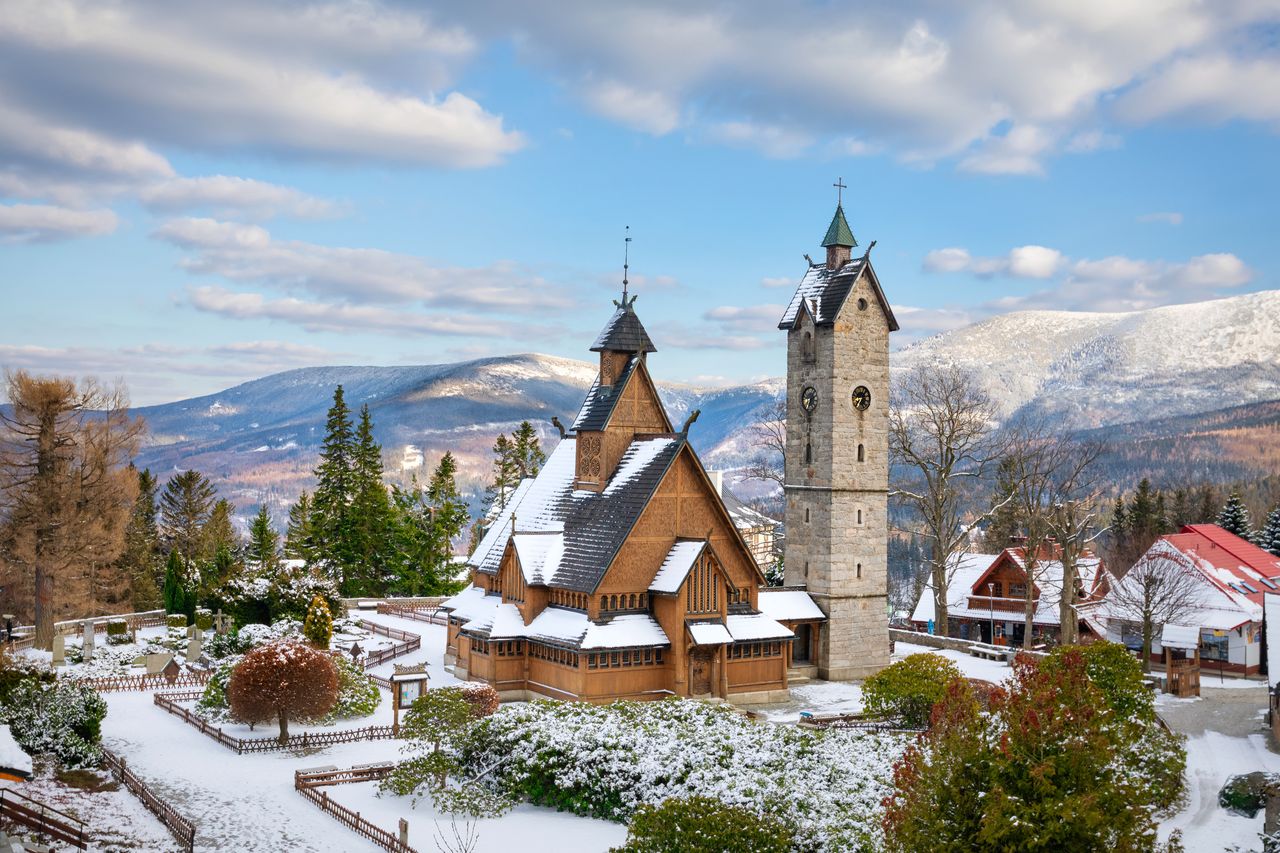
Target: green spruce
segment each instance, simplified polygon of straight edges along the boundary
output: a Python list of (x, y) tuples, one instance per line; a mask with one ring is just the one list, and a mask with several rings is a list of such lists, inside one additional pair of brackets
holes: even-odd
[(308, 566), (316, 560), (315, 536), (312, 524), (313, 520), (312, 502), (308, 493), (303, 491), (289, 511), (284, 546), (284, 554), (288, 559), (303, 560)]
[(1251, 539), (1253, 531), (1248, 511), (1242, 501), (1238, 492), (1233, 490), (1225, 504), (1215, 520), (1216, 525), (1244, 539)]
[(320, 460), (315, 472), (317, 484), (312, 503), (312, 528), (316, 558), (324, 563), (330, 574), (339, 584), (344, 595), (348, 595), (358, 584), (354, 571), (357, 558), (354, 548), (354, 524), (352, 508), (355, 493), (354, 472), (355, 438), (349, 410), (345, 402), (343, 389), (340, 385), (335, 389), (333, 403), (328, 412)]
[(163, 602), (166, 613), (173, 615), (178, 614), (184, 614), (188, 613), (187, 588), (184, 563), (178, 551), (176, 548), (170, 552), (167, 564), (162, 591)]
[(1276, 505), (1269, 514), (1264, 524), (1255, 537), (1255, 544), (1274, 555), (1280, 557), (1280, 505)]
[(250, 525), (249, 536), (246, 555), (254, 571), (262, 576), (273, 577), (280, 567), (279, 552), (279, 535), (275, 528), (269, 509), (264, 502)]

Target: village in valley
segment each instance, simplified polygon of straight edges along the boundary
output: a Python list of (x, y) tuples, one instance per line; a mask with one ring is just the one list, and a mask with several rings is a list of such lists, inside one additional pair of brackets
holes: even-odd
[[(1274, 198), (1274, 118), (1249, 95), (1214, 91), (1247, 58), (1254, 91), (1278, 83), (1271, 10), (1241, 8), (1228, 20), (1170, 3), (1167, 45), (1146, 13), (1068, 9), (863, 9), (844, 24), (804, 2), (775, 13), (632, 3), (573, 11), (482, 3), (467, 11), (392, 3), (232, 4), (205, 10), (66, 2), (0, 7), (0, 248), (10, 320), (0, 362), (0, 850), (828, 853), (851, 851), (1280, 851), (1280, 301), (1274, 253), (1253, 218)], [(765, 48), (806, 41), (818, 27), (838, 49), (823, 58)], [(1168, 125), (1192, 107), (1215, 118), (1194, 136)], [(1206, 137), (1235, 156), (1202, 158)]]

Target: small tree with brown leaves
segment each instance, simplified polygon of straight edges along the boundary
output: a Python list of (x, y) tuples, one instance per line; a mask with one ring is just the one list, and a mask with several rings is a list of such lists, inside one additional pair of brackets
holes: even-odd
[(337, 669), (331, 657), (326, 653), (299, 642), (278, 642), (249, 651), (233, 672), (226, 692), (233, 719), (252, 724), (278, 718), (281, 742), (288, 741), (288, 719), (302, 720), (319, 718), (328, 713), (337, 701), (339, 684)]

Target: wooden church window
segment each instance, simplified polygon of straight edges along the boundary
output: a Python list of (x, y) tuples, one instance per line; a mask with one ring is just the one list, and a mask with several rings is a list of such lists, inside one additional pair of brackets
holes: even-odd
[(718, 597), (719, 585), (715, 570), (711, 559), (704, 553), (699, 559), (690, 574), (686, 585), (687, 593), (687, 613), (707, 613), (720, 611)]

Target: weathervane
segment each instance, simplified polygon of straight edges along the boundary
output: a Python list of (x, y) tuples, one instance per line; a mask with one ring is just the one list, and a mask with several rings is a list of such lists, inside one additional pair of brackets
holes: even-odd
[(837, 182), (832, 185), (832, 186), (837, 188), (838, 192), (838, 206), (842, 206), (842, 190), (848, 186), (843, 183), (842, 177), (838, 177)]
[(624, 272), (622, 298), (621, 303), (614, 301), (615, 305), (622, 308), (628, 308), (630, 304), (634, 303), (635, 297), (631, 297), (630, 303), (628, 301), (628, 287), (629, 283), (628, 279), (629, 263), (629, 245), (632, 240), (629, 233), (629, 224), (626, 228), (626, 234), (624, 242)]

